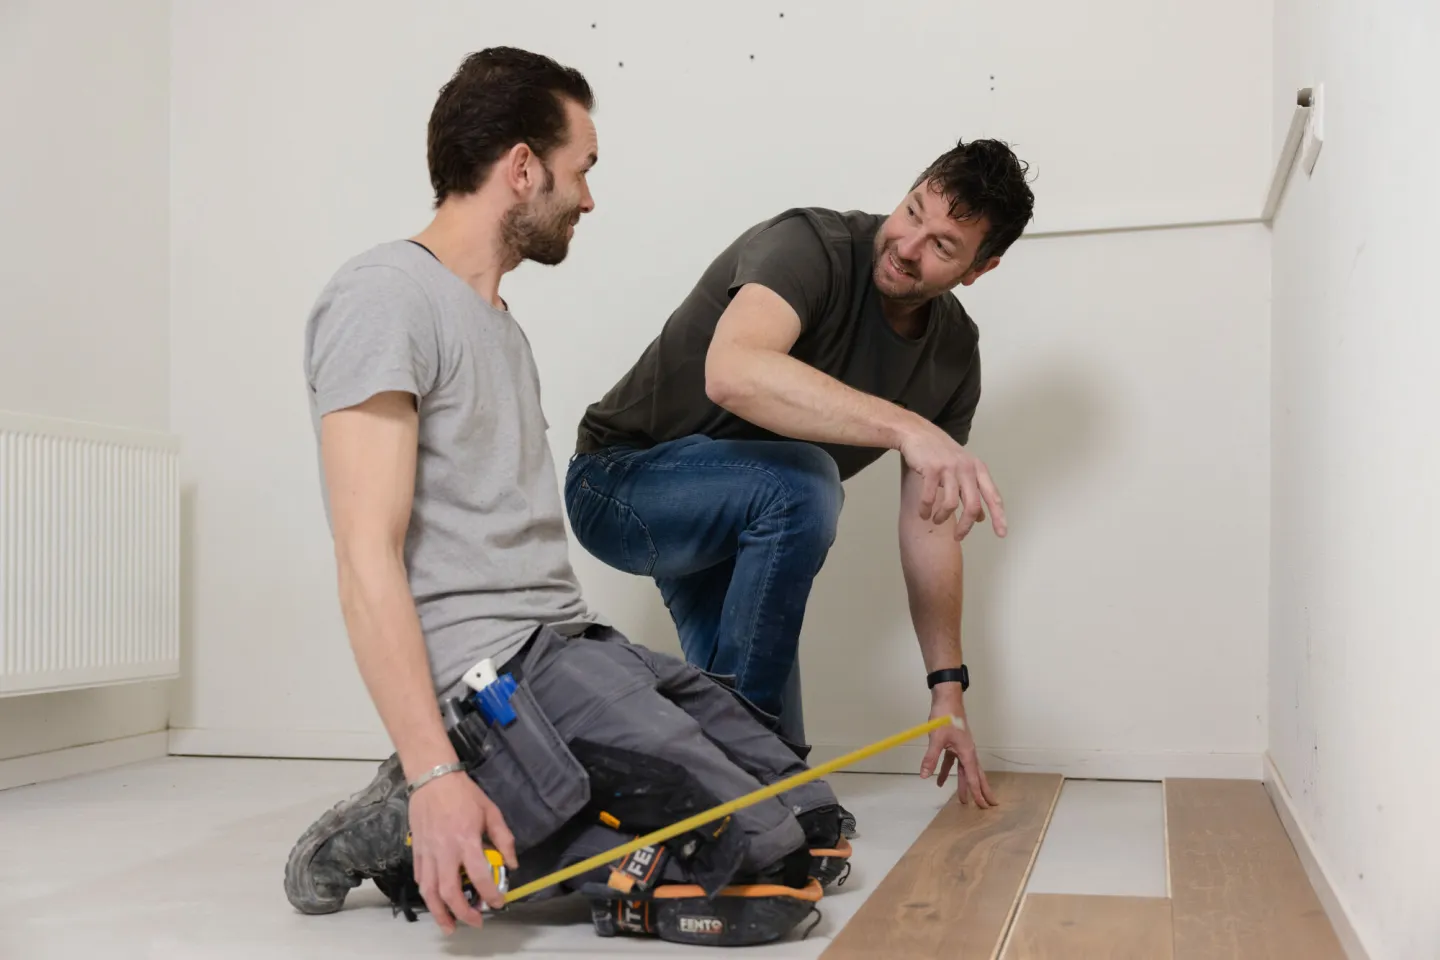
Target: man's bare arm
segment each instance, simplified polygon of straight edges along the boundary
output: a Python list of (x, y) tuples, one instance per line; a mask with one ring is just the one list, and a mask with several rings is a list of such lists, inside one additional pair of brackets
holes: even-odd
[[(404, 546), (412, 509), (418, 440), (418, 412), (409, 393), (382, 393), (354, 407), (327, 414), (321, 424), (322, 459), (330, 501), (341, 606), (359, 671), (396, 749), (408, 781), (457, 758), (441, 720), (425, 645), (405, 566)], [(477, 927), (483, 922), (480, 912), (468, 903), (459, 880), (462, 865), (487, 903), (497, 907), (503, 903), (484, 856), (482, 836), (488, 835), (513, 869), (516, 865), (513, 839), (498, 809), (467, 775), (458, 773), (431, 780), (410, 798), (409, 819), (413, 836), (415, 879), (435, 920), (448, 933), (455, 929), (455, 918)]]
[(802, 332), (799, 316), (784, 298), (763, 285), (750, 283), (738, 290), (719, 320), (706, 357), (706, 393), (713, 402), (741, 418), (780, 435), (806, 441), (895, 449), (923, 479), (916, 507), (917, 516), (940, 524), (960, 510), (955, 538), (961, 539), (983, 515), (988, 502), (997, 534), (1004, 535), (1005, 523), (1000, 497), (983, 465), (945, 432), (922, 417), (885, 400), (856, 390), (788, 354)]
[(961, 623), (963, 604), (963, 550), (944, 527), (918, 517), (912, 508), (919, 494), (919, 477), (902, 466), (902, 488), (899, 533), (901, 564), (906, 585), (909, 610), (927, 672), (960, 666), (962, 662)]
[(359, 406), (327, 415), (322, 419), (321, 449), (331, 507), (340, 602), (359, 671), (403, 764), (407, 780), (413, 780), (435, 766), (457, 762), (439, 712), (422, 632), (408, 582), (403, 552), (412, 503), (418, 441), (418, 414), (410, 394), (390, 393), (374, 397)]
[(751, 283), (739, 289), (719, 321), (706, 359), (706, 386), (709, 399), (736, 415), (778, 434), (803, 440), (897, 449), (906, 431), (916, 429), (919, 417), (882, 399), (860, 392), (787, 354), (801, 333), (800, 318), (786, 300), (765, 286)]
[[(911, 616), (927, 672), (962, 666), (961, 624), (963, 608), (963, 547), (946, 529), (918, 516), (916, 506), (922, 493), (922, 479), (902, 464), (901, 501), (898, 524), (901, 561)], [(978, 806), (987, 807), (995, 802), (979, 760), (968, 721), (964, 730), (947, 727), (932, 733), (926, 756), (922, 762), (921, 775), (928, 777), (944, 754), (938, 782), (943, 786), (954, 757), (960, 762), (962, 775), (957, 783), (962, 801), (973, 795)], [(958, 681), (937, 684), (931, 692), (931, 718), (947, 715), (966, 719), (963, 692)]]

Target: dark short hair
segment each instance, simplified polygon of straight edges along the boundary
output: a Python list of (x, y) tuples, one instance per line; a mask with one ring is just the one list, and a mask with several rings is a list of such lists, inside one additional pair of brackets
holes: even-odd
[(427, 153), (432, 186), (437, 207), (449, 196), (471, 194), (480, 188), (495, 162), (518, 143), (524, 142), (543, 160), (567, 139), (565, 99), (573, 100), (588, 110), (594, 110), (593, 92), (582, 74), (543, 55), (509, 47), (491, 47), (469, 55), (439, 93), (429, 121)]
[(938, 157), (916, 180), (914, 186), (930, 181), (950, 202), (950, 216), (957, 219), (985, 216), (989, 222), (989, 228), (976, 253), (974, 263), (981, 263), (993, 256), (1000, 256), (1018, 239), (1033, 216), (1034, 196), (1027, 182), (1028, 164), (1019, 160), (1005, 142), (983, 138), (968, 143), (961, 139), (955, 147)]

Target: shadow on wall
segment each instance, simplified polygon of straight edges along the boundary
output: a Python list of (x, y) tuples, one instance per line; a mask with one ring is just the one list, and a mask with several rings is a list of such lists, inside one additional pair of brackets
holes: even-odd
[[(891, 454), (849, 481), (839, 535), (810, 599), (802, 648), (807, 726), (814, 741), (848, 742), (863, 731), (902, 729), (921, 720), (916, 705), (924, 706), (923, 663), (911, 624), (898, 547), (899, 455)], [(1043, 513), (1043, 502), (1096, 459), (1104, 412), (1104, 388), (1085, 367), (1057, 361), (991, 388), (981, 402), (971, 448), (988, 466), (1004, 499), (1010, 532), (1005, 540), (996, 539), (988, 519), (966, 538), (964, 656), (976, 680), (966, 708), (986, 744), (1007, 741), (987, 703), (992, 691), (1006, 687), (998, 642), (1025, 643), (1028, 638), (999, 638), (994, 625), (1005, 603), (1044, 603), (1045, 597), (1016, 597), (1006, 570), (1025, 547), (1030, 519)], [(914, 696), (894, 697), (896, 690), (915, 690)]]

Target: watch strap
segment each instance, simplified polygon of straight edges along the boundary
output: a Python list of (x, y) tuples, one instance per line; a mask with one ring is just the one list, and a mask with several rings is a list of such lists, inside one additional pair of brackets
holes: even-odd
[(968, 667), (963, 664), (958, 668), (950, 668), (933, 671), (927, 675), (927, 683), (929, 688), (933, 689), (937, 684), (945, 682), (960, 682), (963, 692), (968, 690), (969, 682)]

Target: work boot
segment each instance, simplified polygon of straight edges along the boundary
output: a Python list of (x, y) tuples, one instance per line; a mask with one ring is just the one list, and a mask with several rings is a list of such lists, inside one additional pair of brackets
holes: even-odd
[(398, 868), (409, 866), (411, 853), (407, 845), (408, 815), (406, 784), (397, 755), (380, 764), (375, 777), (367, 787), (323, 814), (302, 836), (289, 854), (284, 881), (287, 898), (296, 909), (305, 914), (329, 914), (340, 910), (349, 891), (367, 879), (394, 875)]

